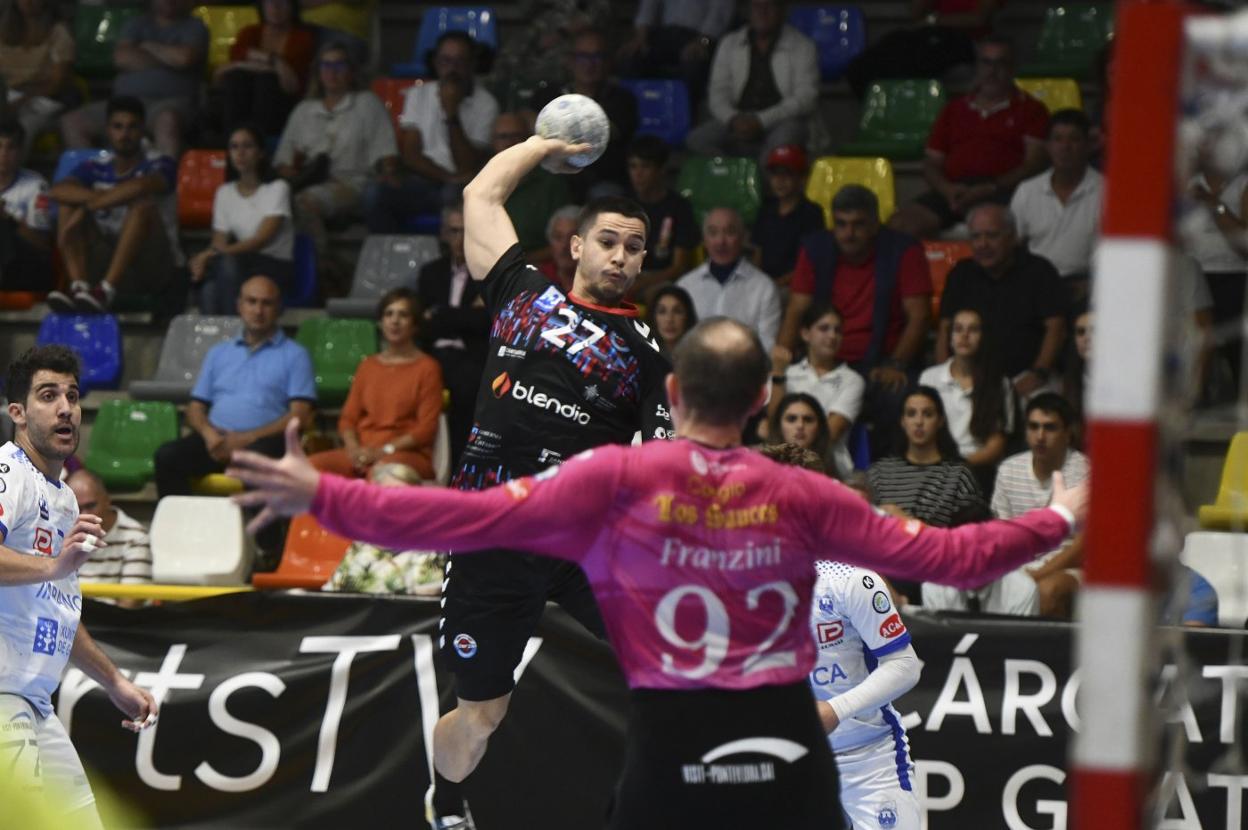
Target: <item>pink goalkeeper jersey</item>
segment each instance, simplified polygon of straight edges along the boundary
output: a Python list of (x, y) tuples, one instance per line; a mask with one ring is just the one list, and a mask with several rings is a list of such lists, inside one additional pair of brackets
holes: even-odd
[(662, 689), (718, 688), (741, 689), (803, 681), (815, 663), (815, 649), (807, 626), (817, 558), (832, 559), (911, 579), (971, 588), (1004, 574), (1060, 543), (1070, 526), (1059, 511), (1045, 508), (1014, 519), (941, 530), (879, 514), (854, 492), (828, 477), (780, 465), (748, 449), (713, 450), (684, 439), (632, 447), (608, 446), (586, 452), (562, 466), (483, 491), (466, 492), (429, 488), (381, 488), (323, 473), (310, 511), (328, 530), (392, 549), (451, 549), (516, 548), (575, 561), (586, 571), (629, 686)]

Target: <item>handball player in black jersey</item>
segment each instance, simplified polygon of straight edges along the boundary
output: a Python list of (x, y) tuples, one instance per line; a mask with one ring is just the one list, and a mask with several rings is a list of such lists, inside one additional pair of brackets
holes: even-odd
[[(526, 263), (504, 204), (520, 180), (546, 158), (562, 159), (587, 148), (535, 136), (494, 156), (464, 191), (465, 255), (471, 277), (482, 282), (482, 294), (492, 317), (488, 356), (471, 431), (453, 485), (464, 490), (483, 489), (546, 469), (586, 449), (608, 443), (630, 443), (639, 431), (645, 440), (672, 437), (664, 381), (671, 367), (660, 351), (656, 337), (625, 298), (641, 269), (649, 223), (641, 206), (625, 198), (604, 198), (586, 205), (570, 247), (577, 266), (571, 292), (567, 294)], [(557, 602), (595, 634), (604, 636), (603, 622), (585, 576), (577, 565), (552, 558), (495, 551), (451, 557), (444, 586), (439, 648), (456, 681), (458, 707), (440, 718), (433, 735), (435, 767), (447, 779), (459, 782), (474, 770), (508, 708), (514, 671), (549, 599)]]

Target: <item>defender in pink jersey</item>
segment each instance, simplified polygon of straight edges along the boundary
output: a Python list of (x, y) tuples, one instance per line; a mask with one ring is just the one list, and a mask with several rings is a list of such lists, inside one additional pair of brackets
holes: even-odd
[(242, 504), (265, 507), (252, 525), (308, 509), (328, 528), (382, 545), (469, 549), (506, 544), (579, 563), (590, 580), (633, 695), (624, 769), (609, 828), (742, 827), (833, 828), (841, 825), (834, 766), (806, 681), (816, 657), (807, 626), (816, 558), (832, 558), (889, 574), (957, 585), (972, 584), (1026, 562), (1062, 538), (1085, 508), (1085, 491), (1056, 488), (1053, 506), (1015, 519), (942, 530), (881, 515), (845, 486), (815, 473), (781, 466), (739, 445), (743, 422), (767, 400), (768, 358), (751, 330), (720, 317), (700, 324), (680, 343), (667, 387), (678, 439), (630, 448), (597, 448), (558, 468), (475, 494), (435, 490), (385, 490), (316, 473), (307, 463), (291, 430), (287, 456), (280, 461), (236, 452), (232, 472), (256, 489), (235, 498)]

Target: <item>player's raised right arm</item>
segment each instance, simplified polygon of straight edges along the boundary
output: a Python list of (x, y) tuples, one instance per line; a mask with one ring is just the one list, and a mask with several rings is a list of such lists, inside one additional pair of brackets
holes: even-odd
[(588, 145), (572, 145), (559, 140), (532, 136), (522, 143), (512, 146), (493, 156), (463, 191), (463, 203), (465, 227), (465, 257), (471, 277), (478, 280), (484, 279), (504, 252), (517, 243), (518, 239), (514, 226), (504, 207), (507, 200), (521, 180), (546, 157), (556, 155), (564, 157), (587, 151)]

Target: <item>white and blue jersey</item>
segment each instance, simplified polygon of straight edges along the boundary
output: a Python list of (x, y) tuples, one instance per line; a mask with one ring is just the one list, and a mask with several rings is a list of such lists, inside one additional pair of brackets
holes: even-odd
[[(52, 713), (51, 696), (59, 684), (69, 658), (79, 622), (82, 602), (77, 573), (60, 580), (24, 585), (0, 586), (0, 694), (15, 694), (27, 699), (45, 718)], [(46, 478), (17, 445), (9, 441), (0, 447), (0, 544), (21, 555), (59, 557), (64, 541), (75, 524), (79, 513), (75, 496), (64, 483)]]
[[(811, 626), (818, 652), (816, 666), (811, 675), (811, 684), (817, 699), (828, 701), (859, 685), (877, 665), (879, 658), (910, 646), (911, 639), (897, 610), (893, 608), (888, 588), (881, 577), (872, 571), (837, 562), (817, 561), (818, 576), (813, 597)], [(906, 737), (896, 710), (889, 703), (841, 723), (830, 737), (832, 748), (837, 753), (875, 742), (884, 737), (894, 738), (900, 745), (906, 745)]]
[[(104, 151), (91, 156), (74, 167), (68, 175), (86, 187), (99, 191), (109, 190), (124, 182), (156, 174), (166, 180), (167, 190), (156, 199), (162, 224), (178, 265), (182, 264), (178, 232), (176, 198), (177, 166), (172, 158), (149, 150), (132, 169), (123, 174), (117, 174), (112, 151)], [(114, 236), (119, 235), (129, 209), (129, 204), (121, 204), (106, 209), (93, 211), (93, 217), (97, 225), (108, 234)]]

